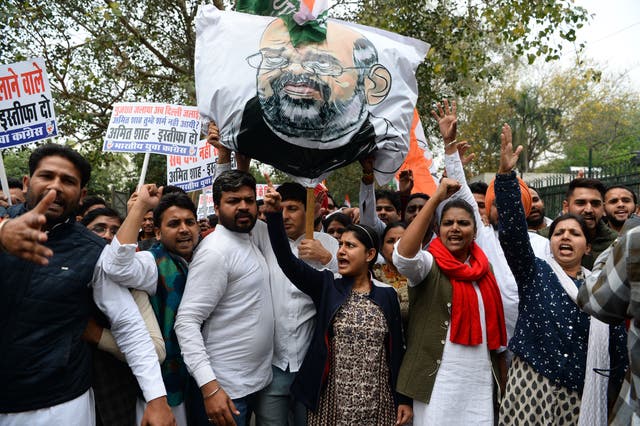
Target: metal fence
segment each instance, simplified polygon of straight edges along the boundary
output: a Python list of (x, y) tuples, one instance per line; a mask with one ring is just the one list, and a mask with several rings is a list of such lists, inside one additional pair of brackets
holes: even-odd
[[(538, 191), (540, 196), (544, 201), (547, 216), (553, 218), (561, 212), (562, 208), (562, 203), (565, 197), (569, 182), (576, 177), (577, 173), (571, 175), (558, 175), (536, 180), (529, 182), (531, 186), (535, 187)], [(601, 180), (605, 186), (619, 185), (623, 185), (628, 187), (638, 194), (640, 190), (640, 166), (632, 163), (622, 163), (598, 168), (590, 173), (585, 173), (585, 177), (591, 177)]]

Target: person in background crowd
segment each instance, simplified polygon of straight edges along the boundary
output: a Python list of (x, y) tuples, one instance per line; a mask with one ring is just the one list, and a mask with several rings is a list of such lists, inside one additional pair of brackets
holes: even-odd
[[(199, 228), (196, 218), (196, 207), (188, 196), (181, 191), (165, 194), (162, 188), (158, 188), (153, 184), (146, 184), (131, 196), (129, 203), (129, 213), (111, 245), (111, 257), (107, 259), (108, 265), (104, 268), (113, 278), (132, 287), (143, 289), (149, 294), (152, 308), (161, 330), (166, 349), (166, 358), (161, 365), (162, 375), (167, 391), (167, 398), (179, 426), (187, 425), (189, 418), (206, 418), (199, 397), (189, 399), (191, 380), (181, 354), (181, 350), (174, 329), (176, 315), (185, 291), (189, 263), (199, 239)], [(152, 211), (155, 230), (157, 230), (158, 242), (147, 251), (135, 252), (139, 223), (148, 211)]]
[[(495, 180), (495, 192), (499, 218), (499, 236), (506, 259), (516, 279), (519, 291), (519, 315), (514, 335), (508, 344), (514, 356), (508, 375), (506, 393), (500, 408), (500, 424), (568, 424), (606, 424), (607, 398), (607, 387), (619, 390), (627, 363), (625, 353), (626, 332), (623, 326), (609, 327), (593, 320), (578, 307), (576, 300), (578, 291), (589, 271), (581, 266), (582, 258), (589, 251), (590, 235), (583, 216), (568, 213), (556, 218), (549, 228), (551, 254), (545, 260), (535, 256), (531, 244), (523, 208), (518, 201), (521, 197), (519, 184), (513, 171), (523, 147), (513, 150), (510, 127), (505, 124), (502, 129), (500, 164)], [(601, 207), (599, 191), (573, 185), (574, 193), (569, 193), (569, 202), (584, 205), (580, 200)], [(594, 369), (608, 372), (601, 376)]]
[(638, 392), (640, 385), (640, 294), (637, 289), (640, 284), (640, 220), (630, 219), (638, 223), (625, 233), (596, 259), (592, 273), (580, 288), (578, 294), (578, 304), (584, 311), (609, 324), (617, 324), (630, 319), (627, 346), (630, 367), (609, 420), (610, 425), (619, 426), (640, 424), (640, 405)]
[(151, 248), (158, 240), (156, 237), (156, 234), (154, 224), (154, 217), (153, 210), (149, 210), (143, 215), (139, 228), (140, 230), (138, 236), (138, 250), (145, 251)]
[(107, 207), (100, 207), (102, 208), (91, 209), (80, 221), (80, 223), (110, 244), (117, 233), (122, 223), (122, 219), (117, 211)]
[(424, 206), (429, 199), (429, 195), (422, 193), (415, 193), (410, 195), (406, 207), (404, 211), (404, 223), (410, 224)]
[(207, 231), (211, 228), (209, 222), (207, 218), (203, 218), (198, 220), (198, 224), (200, 229), (201, 234)]
[(376, 213), (379, 219), (386, 225), (400, 220), (400, 201), (399, 197), (395, 192), (388, 190), (375, 190), (376, 209)]
[[(269, 265), (270, 271), (270, 285), (275, 321), (275, 331), (273, 361), (272, 365), (273, 377), (271, 384), (257, 393), (256, 412), (257, 426), (281, 426), (288, 424), (288, 419), (292, 419), (292, 426), (306, 426), (306, 410), (302, 404), (296, 404), (290, 392), (290, 388), (299, 370), (312, 338), (316, 319), (316, 310), (310, 297), (295, 287), (279, 267), (269, 244), (266, 250), (261, 248)], [(282, 216), (290, 247), (295, 256), (317, 270), (328, 270), (334, 273), (338, 272), (338, 265), (336, 255), (338, 244), (335, 239), (324, 233), (314, 232), (313, 239), (306, 239), (305, 233), (306, 219), (306, 189), (298, 183), (287, 182), (280, 185), (277, 190), (282, 199)]]
[(392, 255), (395, 244), (404, 234), (407, 225), (403, 222), (393, 222), (386, 227), (381, 240), (380, 253), (385, 260), (385, 264), (376, 263), (373, 268), (373, 274), (376, 279), (395, 288), (398, 294), (403, 324), (403, 329), (407, 330), (408, 317), (409, 311), (409, 297), (407, 279), (404, 275), (400, 274), (393, 263)]
[(486, 210), (486, 195), (488, 186), (485, 182), (479, 181), (477, 182), (473, 182), (468, 185), (475, 200), (479, 210), (481, 213), (482, 220), (485, 225), (489, 223), (488, 217), (485, 212)]
[(529, 186), (529, 192), (531, 196), (531, 209), (527, 218), (528, 231), (537, 233), (541, 230), (548, 227), (551, 224), (552, 220), (545, 215), (545, 205), (537, 190)]
[(81, 204), (80, 204), (76, 213), (76, 220), (81, 221), (84, 216), (90, 211), (94, 209), (103, 208), (107, 207), (107, 203), (102, 197), (96, 196), (88, 196), (83, 199)]
[(10, 219), (0, 221), (0, 305), (7, 318), (0, 326), (3, 354), (0, 365), (0, 425), (17, 425), (71, 424), (95, 425), (94, 401), (91, 386), (91, 358), (88, 344), (81, 337), (92, 311), (91, 296), (110, 320), (111, 328), (119, 346), (126, 355), (148, 402), (141, 424), (174, 425), (175, 421), (168, 407), (155, 351), (130, 293), (109, 280), (96, 264), (103, 252), (105, 241), (74, 221), (77, 208), (86, 191), (91, 172), (90, 164), (76, 151), (61, 145), (47, 144), (34, 149), (29, 159), (29, 177), (25, 177), (26, 203), (17, 206)]
[[(8, 180), (9, 196), (11, 199), (12, 205), (20, 204), (25, 202), (25, 198), (23, 190), (23, 184), (19, 180), (14, 178), (8, 177), (7, 180)], [(0, 189), (0, 207), (8, 207), (8, 196)]]
[[(593, 265), (595, 258), (611, 244), (615, 240), (617, 236), (616, 232), (610, 229), (602, 220), (604, 213), (604, 203), (605, 187), (598, 179), (576, 178), (570, 182), (563, 204), (563, 212), (572, 214), (582, 216), (584, 220), (588, 230), (590, 245), (590, 251), (586, 253), (582, 258), (582, 265), (589, 270)], [(540, 235), (549, 238), (550, 236), (548, 228), (540, 231)]]
[(506, 365), (504, 356), (497, 351), (508, 343), (500, 292), (486, 256), (474, 241), (477, 227), (473, 209), (466, 201), (457, 199), (445, 203), (437, 229), (438, 237), (433, 240), (426, 251), (421, 249), (423, 239), (428, 230), (438, 205), (460, 189), (460, 183), (444, 177), (436, 191), (396, 244), (392, 258), (399, 272), (408, 278), (410, 307), (407, 334), (407, 349), (398, 380), (398, 391), (414, 398), (414, 426), (438, 424), (494, 424), (494, 378), (501, 378), (495, 387), (501, 389)]
[[(219, 221), (215, 231), (202, 241), (191, 262), (185, 291), (176, 318), (175, 331), (188, 369), (200, 388), (209, 420), (219, 426), (244, 425), (254, 408), (256, 393), (272, 381), (272, 365), (274, 326), (273, 308), (269, 285), (269, 267), (260, 249), (253, 240), (251, 234), (257, 222), (256, 183), (252, 175), (236, 170), (222, 172), (215, 180), (212, 187), (214, 204)], [(266, 226), (260, 221), (259, 226)]]
[(264, 213), (265, 208), (264, 205), (264, 200), (260, 199), (258, 201), (257, 199), (258, 215), (258, 219), (264, 222), (266, 222), (266, 217)]
[[(98, 310), (90, 319), (82, 337), (97, 347), (93, 350), (93, 389), (95, 397), (96, 415), (96, 422), (98, 426), (119, 425), (131, 425), (136, 424), (136, 404), (140, 390), (135, 378), (126, 362), (124, 355), (119, 349), (109, 328), (108, 320)], [(123, 221), (115, 210), (108, 208), (99, 208), (89, 211), (80, 222), (90, 230), (110, 244), (117, 233)], [(160, 364), (164, 361), (166, 353), (164, 341), (157, 321), (147, 295), (144, 291), (132, 289), (131, 293), (153, 342)]]
[(327, 207), (327, 214), (333, 213), (333, 212), (337, 211), (338, 207), (339, 207), (336, 203), (331, 193), (327, 193), (328, 202)]
[(269, 235), (278, 263), (291, 282), (311, 297), (317, 310), (316, 326), (310, 347), (292, 386), (294, 397), (308, 408), (308, 422), (309, 426), (346, 424), (361, 425), (387, 425), (406, 424), (411, 418), (410, 400), (395, 392), (397, 374), (404, 350), (399, 304), (395, 290), (371, 278), (370, 270), (377, 256), (378, 238), (373, 229), (359, 225), (350, 225), (341, 237), (338, 259), (339, 272), (343, 278), (336, 279), (331, 271), (318, 271), (294, 256), (287, 241), (281, 211), (280, 195), (270, 187), (265, 197)]
[(342, 234), (348, 225), (350, 225), (352, 222), (351, 218), (347, 215), (336, 211), (326, 217), (323, 221), (323, 226), (324, 232), (330, 235), (339, 241)]
[(617, 233), (619, 233), (628, 218), (633, 214), (634, 214), (637, 206), (637, 197), (634, 191), (629, 188), (622, 185), (615, 185), (607, 188), (604, 197), (604, 202), (605, 216), (608, 226)]

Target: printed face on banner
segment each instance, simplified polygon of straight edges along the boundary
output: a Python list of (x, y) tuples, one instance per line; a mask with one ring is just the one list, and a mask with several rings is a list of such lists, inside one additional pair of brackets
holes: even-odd
[(384, 100), (391, 87), (391, 75), (385, 67), (377, 63), (377, 51), (371, 42), (355, 31), (335, 23), (329, 23), (326, 40), (320, 44), (309, 44), (296, 48), (292, 44), (286, 25), (281, 19), (276, 19), (266, 29), (261, 40), (259, 52), (247, 58), (250, 65), (257, 69), (257, 92), (263, 117), (269, 126), (285, 136), (310, 138), (320, 143), (337, 139), (361, 128), (368, 115), (367, 105), (378, 103)]
[[(332, 20), (326, 21), (327, 35), (323, 42), (294, 45), (284, 19), (220, 11), (210, 6), (201, 6), (196, 21), (196, 90), (199, 111), (202, 116), (215, 121), (220, 129), (220, 142), (227, 147), (287, 173), (304, 186), (315, 186), (332, 171), (371, 154), (375, 154), (375, 173), (379, 183), (387, 183), (400, 167), (408, 150), (408, 137), (417, 95), (415, 70), (426, 54), (428, 47), (425, 43), (379, 30)], [(225, 60), (222, 64), (218, 59), (223, 54)]]

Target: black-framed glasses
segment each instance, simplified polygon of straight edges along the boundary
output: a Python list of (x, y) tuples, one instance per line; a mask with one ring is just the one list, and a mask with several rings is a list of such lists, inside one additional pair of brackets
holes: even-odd
[(100, 235), (104, 235), (107, 231), (108, 229), (112, 235), (116, 235), (119, 229), (119, 227), (118, 226), (114, 226), (108, 227), (100, 224), (96, 224), (88, 229), (90, 230), (96, 234)]
[(284, 69), (292, 63), (298, 63), (305, 70), (320, 76), (326, 76), (337, 77), (341, 75), (347, 70), (353, 70), (364, 69), (364, 67), (344, 67), (334, 61), (320, 59), (322, 58), (307, 59), (300, 61), (293, 61), (289, 58), (281, 55), (266, 54), (262, 52), (258, 52), (246, 58), (247, 62), (252, 68), (266, 70)]

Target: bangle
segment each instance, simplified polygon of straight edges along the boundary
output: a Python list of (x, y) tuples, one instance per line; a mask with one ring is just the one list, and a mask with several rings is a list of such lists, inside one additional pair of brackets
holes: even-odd
[(2, 237), (2, 233), (3, 227), (12, 219), (7, 218), (0, 221), (0, 252), (5, 252), (7, 251), (3, 244), (2, 243), (1, 239)]
[(203, 397), (203, 400), (205, 400), (215, 395), (220, 389), (222, 388), (218, 387), (216, 389), (207, 395)]
[(457, 143), (457, 141), (455, 138), (454, 140), (448, 143), (445, 143), (445, 148), (447, 148), (456, 143)]

